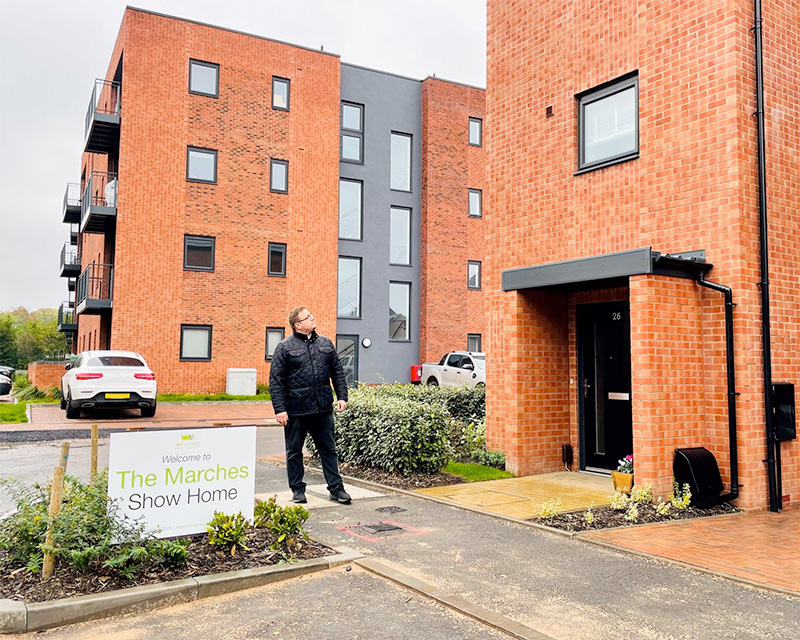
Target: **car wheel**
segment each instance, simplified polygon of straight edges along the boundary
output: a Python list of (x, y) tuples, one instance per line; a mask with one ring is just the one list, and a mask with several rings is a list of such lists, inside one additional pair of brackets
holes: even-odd
[(426, 384), (430, 386), (439, 386), (438, 380), (434, 377), (430, 377), (427, 381)]
[(152, 406), (144, 407), (141, 408), (141, 417), (146, 418), (151, 418), (155, 416), (157, 406), (155, 402)]
[(62, 391), (62, 394), (60, 400), (60, 406), (61, 410), (65, 410), (67, 406), (67, 404), (64, 396)]
[(80, 407), (74, 407), (72, 403), (71, 392), (67, 398), (65, 407), (66, 415), (66, 419), (76, 419), (80, 417), (81, 410)]

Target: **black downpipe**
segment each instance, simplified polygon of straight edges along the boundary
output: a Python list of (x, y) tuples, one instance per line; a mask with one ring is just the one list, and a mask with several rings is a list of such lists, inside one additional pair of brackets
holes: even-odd
[(777, 512), (780, 508), (777, 492), (775, 450), (776, 446), (772, 425), (772, 385), (769, 288), (768, 253), (768, 228), (767, 219), (765, 141), (763, 59), (762, 16), (761, 0), (754, 0), (755, 17), (754, 22), (756, 81), (757, 155), (758, 165), (758, 187), (760, 240), (761, 281), (762, 349), (763, 353), (764, 393), (768, 482), (770, 511)]
[(739, 494), (738, 471), (738, 453), (736, 407), (735, 375), (734, 364), (733, 304), (731, 288), (717, 283), (704, 280), (704, 274), (700, 273), (698, 277), (698, 283), (702, 286), (723, 293), (725, 300), (726, 365), (728, 412), (731, 479), (731, 490), (729, 494), (722, 495), (718, 498), (718, 502), (726, 502), (737, 499)]

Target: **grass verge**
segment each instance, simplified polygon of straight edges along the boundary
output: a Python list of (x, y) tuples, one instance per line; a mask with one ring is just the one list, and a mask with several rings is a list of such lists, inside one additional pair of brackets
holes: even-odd
[(159, 402), (186, 402), (209, 401), (219, 402), (230, 401), (271, 401), (270, 394), (258, 394), (253, 396), (245, 395), (231, 395), (223, 393), (215, 394), (158, 394), (157, 398)]
[(27, 423), (28, 421), (26, 415), (26, 402), (16, 404), (4, 403), (0, 404), (0, 423), (11, 424)]
[(512, 473), (505, 471), (482, 465), (476, 464), (455, 462), (450, 461), (445, 468), (444, 471), (463, 478), (468, 482), (475, 482), (509, 478), (514, 477)]

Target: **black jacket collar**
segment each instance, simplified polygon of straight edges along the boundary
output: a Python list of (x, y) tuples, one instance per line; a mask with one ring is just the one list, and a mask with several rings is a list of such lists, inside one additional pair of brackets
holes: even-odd
[(312, 342), (317, 341), (318, 335), (314, 329), (311, 334), (307, 335), (293, 331), (294, 336), (299, 339), (303, 341)]

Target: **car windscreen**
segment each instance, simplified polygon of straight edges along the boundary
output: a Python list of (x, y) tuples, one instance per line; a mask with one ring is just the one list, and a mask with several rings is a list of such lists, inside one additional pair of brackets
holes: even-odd
[(476, 367), (480, 369), (485, 369), (485, 356), (481, 357), (473, 355), (472, 358), (475, 363)]
[(100, 366), (113, 367), (117, 366), (124, 367), (143, 367), (145, 366), (143, 362), (137, 358), (124, 356), (102, 356), (100, 357), (91, 358), (88, 363), (88, 366)]

